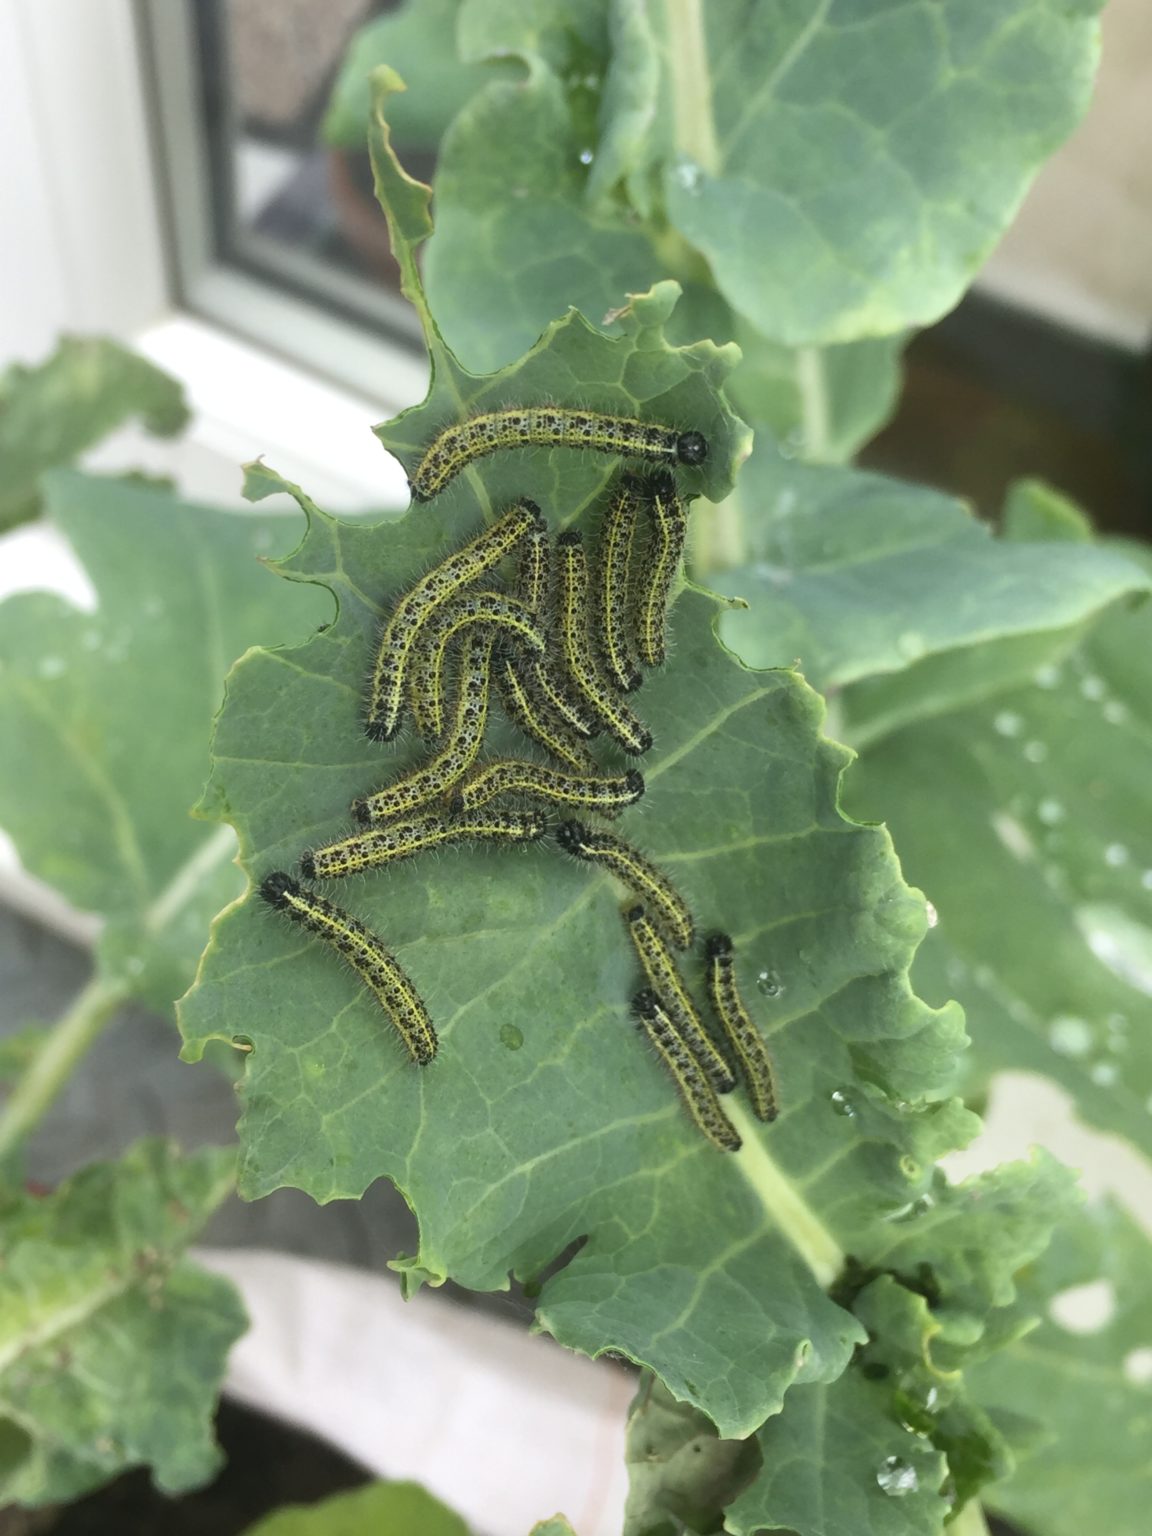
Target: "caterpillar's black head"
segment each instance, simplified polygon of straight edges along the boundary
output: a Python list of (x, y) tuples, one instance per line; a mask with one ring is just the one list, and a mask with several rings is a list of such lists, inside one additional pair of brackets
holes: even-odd
[(314, 856), (312, 851), (308, 850), (303, 853), (299, 860), (299, 868), (303, 876), (310, 880), (316, 879)]
[(643, 755), (651, 749), (654, 739), (650, 730), (645, 727), (640, 730), (637, 735), (637, 743), (634, 755)]
[(366, 827), (371, 824), (371, 820), (366, 801), (359, 799), (353, 801), (350, 808), (353, 815), (357, 822), (362, 826)]
[(277, 871), (267, 875), (260, 885), (259, 892), (262, 899), (270, 905), (279, 908), (284, 906), (288, 896), (298, 894), (299, 888), (296, 881), (285, 872)]
[(574, 529), (567, 529), (559, 534), (557, 541), (557, 547), (573, 547), (580, 546), (583, 541), (581, 531)]
[(729, 935), (721, 932), (715, 932), (708, 936), (705, 942), (705, 951), (707, 958), (714, 959), (731, 955), (733, 948), (733, 942)]
[(637, 769), (629, 769), (624, 777), (628, 791), (638, 799), (642, 797), (645, 791), (645, 782), (642, 774)]
[(370, 739), (379, 743), (389, 740), (396, 733), (396, 726), (389, 730), (384, 721), (374, 718), (367, 718), (364, 724), (364, 733)]
[(632, 999), (632, 1011), (640, 1019), (650, 1020), (656, 1017), (660, 1007), (659, 1000), (655, 992), (648, 987), (637, 992)]
[(651, 498), (674, 499), (678, 494), (678, 488), (674, 475), (667, 469), (657, 469), (650, 472), (646, 478), (645, 489), (647, 495)]
[(637, 903), (623, 910), (623, 915), (624, 919), (628, 924), (632, 924), (641, 920), (645, 917), (645, 909), (642, 903)]
[(533, 516), (535, 529), (539, 531), (546, 531), (547, 524), (539, 504), (530, 498), (525, 497), (519, 499), (519, 505)]
[(703, 463), (708, 454), (708, 444), (704, 435), (697, 431), (688, 431), (679, 435), (676, 442), (677, 456), (680, 462), (686, 465), (693, 466)]
[(573, 819), (560, 823), (555, 832), (555, 840), (566, 852), (578, 856), (582, 853), (587, 835), (587, 829), (580, 821)]

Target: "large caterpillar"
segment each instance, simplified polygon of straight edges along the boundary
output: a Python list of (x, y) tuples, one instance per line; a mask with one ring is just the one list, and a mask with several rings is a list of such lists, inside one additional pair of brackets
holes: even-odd
[(772, 1122), (777, 1118), (778, 1106), (774, 1069), (764, 1041), (751, 1019), (741, 997), (735, 980), (732, 939), (725, 933), (713, 933), (706, 941), (707, 972), (706, 977), (709, 996), (729, 1044), (738, 1062), (748, 1090), (754, 1112), (761, 1121)]
[(426, 1007), (410, 979), (380, 940), (355, 918), (313, 892), (305, 890), (287, 873), (276, 871), (266, 876), (260, 887), (261, 898), (334, 948), (372, 991), (402, 1039), (413, 1062), (426, 1066), (437, 1054), (438, 1040)]
[(654, 526), (652, 543), (645, 566), (637, 618), (637, 638), (641, 659), (646, 666), (657, 667), (665, 661), (667, 618), (671, 589), (681, 561), (687, 529), (687, 513), (670, 474), (658, 474), (651, 478), (648, 488), (648, 500)]
[(696, 1125), (712, 1144), (721, 1150), (738, 1151), (742, 1145), (740, 1136), (725, 1114), (711, 1081), (656, 993), (649, 988), (636, 993), (633, 1002), (633, 1014), (643, 1032), (656, 1049), (677, 1084), (683, 1101)]
[(545, 800), (568, 807), (595, 811), (610, 817), (637, 801), (644, 793), (644, 779), (638, 771), (630, 770), (621, 776), (571, 774), (526, 760), (502, 759), (478, 765), (459, 784), (451, 800), (452, 810), (473, 810), (502, 795), (512, 794)]
[(595, 632), (605, 670), (614, 687), (625, 694), (634, 691), (641, 683), (641, 674), (635, 658), (632, 636), (631, 587), (631, 558), (639, 505), (639, 484), (636, 476), (628, 474), (620, 477), (603, 518), (595, 600)]
[(484, 809), (449, 818), (430, 814), (384, 824), (306, 852), (300, 859), (301, 872), (311, 879), (339, 878), (400, 861), (431, 849), (466, 842), (480, 842), (522, 844), (538, 840), (546, 829), (543, 817), (537, 812), (492, 811)]
[(554, 835), (559, 846), (573, 856), (606, 869), (656, 911), (663, 926), (679, 949), (689, 949), (694, 939), (694, 921), (686, 902), (667, 876), (633, 846), (607, 832), (593, 831), (576, 819), (561, 824)]
[(414, 502), (426, 502), (438, 494), (472, 462), (497, 450), (533, 446), (583, 448), (627, 458), (662, 464), (700, 465), (708, 454), (707, 439), (699, 431), (680, 431), (634, 418), (552, 407), (512, 407), (475, 416), (444, 428), (428, 446), (409, 482)]

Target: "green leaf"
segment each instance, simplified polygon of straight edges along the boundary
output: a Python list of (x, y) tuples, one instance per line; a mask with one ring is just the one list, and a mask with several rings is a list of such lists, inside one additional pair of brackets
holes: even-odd
[(232, 1186), (232, 1153), (209, 1149), (182, 1159), (164, 1142), (140, 1143), (117, 1163), (92, 1165), (44, 1198), (11, 1194), (0, 1205), (0, 1502), (36, 1505), (70, 1499), (134, 1466), (149, 1465), (157, 1486), (171, 1495), (206, 1482), (220, 1461), (212, 1436), (212, 1413), (228, 1350), (246, 1324), (234, 1287), (187, 1262), (181, 1255)]
[[(966, 1005), (975, 1046), (968, 1061), (971, 1092), (979, 1093), (992, 1073), (1006, 1069), (1038, 1070), (1070, 1092), (1082, 1117), (1152, 1152), (1152, 761), (1152, 608), (1109, 612), (1065, 663), (1043, 667), (1029, 686), (1011, 690), (985, 705), (911, 726), (866, 749), (849, 783), (855, 811), (888, 820), (909, 876), (925, 888), (940, 919), (917, 958), (916, 978), (929, 998), (958, 995)], [(1080, 559), (1093, 551), (1069, 543)]]
[(180, 384), (147, 361), (108, 338), (64, 337), (53, 356), (35, 367), (12, 365), (0, 378), (0, 529), (37, 516), (41, 509), (39, 477), (53, 467), (68, 464), (110, 432), (136, 417), (148, 432), (165, 438), (178, 434), (187, 423), (189, 413)]
[(105, 974), (122, 978), (132, 992), (166, 1009), (189, 981), (211, 917), (243, 887), (232, 861), (236, 843), (228, 832), (196, 825), (187, 814), (203, 787), (211, 727), (229, 663), (258, 636), (299, 634), (328, 614), (322, 594), (295, 606), (286, 625), (284, 587), (258, 563), (265, 553), (291, 543), (298, 523), (183, 505), (168, 493), (70, 472), (56, 472), (46, 484), (48, 507), (93, 582), (99, 607), (89, 614), (45, 592), (18, 593), (0, 608), (0, 821), (14, 841), (25, 866), (77, 906), (107, 918), (100, 949)]
[(491, 76), (492, 71), (460, 59), (457, 44), (457, 20), (461, 7), (460, 0), (409, 0), (397, 10), (372, 19), (356, 33), (346, 53), (332, 91), (322, 129), (327, 143), (350, 150), (364, 147), (371, 107), (371, 78), (377, 67), (388, 66), (404, 78), (411, 92), (394, 104), (391, 115), (396, 134), (404, 144), (434, 149), (457, 111)]
[[(505, 1287), (509, 1273), (536, 1278), (577, 1238), (585, 1245), (541, 1290), (540, 1320), (559, 1340), (591, 1354), (612, 1347), (654, 1367), (676, 1396), (702, 1408), (726, 1435), (747, 1433), (778, 1408), (787, 1384), (836, 1377), (860, 1330), (824, 1293), (847, 1245), (867, 1253), (880, 1223), (926, 1187), (932, 1160), (970, 1135), (973, 1119), (945, 1095), (962, 1033), (956, 1013), (926, 1011), (907, 989), (905, 970), (926, 926), (922, 900), (903, 885), (886, 835), (843, 819), (836, 798), (846, 753), (820, 737), (821, 701), (788, 672), (750, 675), (715, 643), (716, 600), (686, 592), (676, 610), (676, 666), (653, 678), (640, 700), (658, 741), (648, 772), (643, 843), (684, 882), (704, 920), (731, 928), (745, 957), (743, 977), (771, 1039), (788, 1108), (768, 1133), (735, 1108), (747, 1141), (739, 1157), (720, 1157), (696, 1135), (626, 1021), (635, 974), (610, 888), (544, 846), (515, 857), (459, 854), (444, 868), (405, 864), (348, 894), (356, 913), (389, 941), (425, 996), (445, 1047), (426, 1073), (405, 1067), (373, 1001), (326, 955), (250, 899), (222, 914), (180, 1018), (191, 1060), (214, 1038), (248, 1035), (241, 1183), (250, 1197), (293, 1183), (322, 1200), (358, 1195), (378, 1176), (394, 1179), (420, 1217), (421, 1251), (403, 1265), (410, 1281), (454, 1279), (477, 1290)], [(582, 455), (530, 450), (494, 456), (403, 519), (370, 529), (317, 515), (285, 574), (328, 586), (336, 597), (336, 622), (302, 648), (250, 652), (231, 673), (205, 804), (234, 821), (253, 882), (342, 828), (349, 802), (414, 757), (414, 743), (381, 749), (362, 735), (359, 697), (381, 612), (393, 593), (512, 496), (534, 495), (557, 527), (588, 518), (611, 469)], [(409, 471), (440, 426), (494, 402), (578, 396), (595, 409), (635, 411), (701, 426), (712, 446), (705, 465), (684, 479), (715, 498), (726, 491), (746, 438), (717, 395), (732, 357), (708, 343), (670, 349), (661, 333), (676, 291), (668, 284), (634, 302), (612, 341), (570, 315), (509, 371), (488, 379), (466, 374), (426, 318), (435, 371), (429, 400), (377, 431)], [(398, 259), (414, 275), (411, 245), (426, 225), (404, 213), (420, 196), (391, 165), (382, 135), (376, 141), (378, 184), (399, 187), (404, 205), (391, 218)]]
[(245, 1536), (469, 1536), (464, 1521), (415, 1483), (376, 1483), (331, 1497), (317, 1504), (279, 1510), (246, 1530)]
[(1148, 1236), (1116, 1206), (1107, 1204), (1073, 1215), (1061, 1228), (1050, 1250), (1030, 1269), (1024, 1282), (1025, 1299), (1043, 1313), (1052, 1294), (1101, 1279), (1110, 1291), (1115, 1310), (1100, 1328), (1077, 1333), (1049, 1319), (973, 1370), (972, 1391), (992, 1412), (1013, 1415), (1025, 1408), (1042, 1421), (1044, 1444), (1022, 1460), (1012, 1479), (989, 1492), (992, 1507), (1024, 1528), (1048, 1536), (1081, 1536), (1088, 1531), (1108, 1532), (1110, 1536), (1142, 1536), (1147, 1529), (1152, 1476), (1147, 1449), (1152, 1432), (1151, 1313), (1148, 1286), (1152, 1257)]
[(561, 1515), (557, 1515), (534, 1526), (530, 1536), (577, 1536), (567, 1519)]
[(1087, 104), (1098, 47), (1097, 0), (942, 0), (935, 4), (877, 4), (872, 0), (788, 0), (751, 11), (739, 0), (675, 7), (667, 46), (682, 66), (672, 72), (674, 138), (663, 147), (667, 216), (682, 236), (707, 258), (721, 293), (762, 332), (790, 345), (826, 344), (884, 335), (933, 321), (953, 306), (1013, 216), (1036, 169), (1074, 127)]
[(931, 490), (859, 471), (786, 463), (770, 452), (753, 459), (741, 481), (739, 496), (757, 515), (747, 520), (753, 537), (752, 564), (717, 578), (724, 591), (747, 600), (748, 608), (724, 615), (721, 632), (726, 643), (752, 667), (797, 662), (815, 687), (835, 690), (854, 683), (844, 699), (845, 717), (855, 742), (867, 741), (910, 719), (987, 696), (1021, 680), (1068, 649), (1087, 620), (1124, 595), (1148, 589), (1148, 576), (1120, 550), (1080, 545), (1061, 538), (1037, 544), (997, 539), (958, 502)]

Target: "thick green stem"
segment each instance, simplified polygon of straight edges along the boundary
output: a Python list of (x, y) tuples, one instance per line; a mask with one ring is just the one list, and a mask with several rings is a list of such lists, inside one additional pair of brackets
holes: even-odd
[(807, 462), (822, 463), (830, 461), (830, 438), (829, 399), (824, 355), (820, 348), (808, 346), (797, 349), (796, 364), (802, 410), (802, 456)]
[(989, 1530), (982, 1507), (976, 1499), (969, 1501), (955, 1521), (948, 1528), (950, 1536), (989, 1536)]
[(0, 1116), (0, 1160), (8, 1155), (40, 1120), (81, 1059), (96, 1041), (114, 1013), (129, 996), (129, 989), (123, 981), (111, 981), (96, 976), (82, 991), (70, 1010), (59, 1021), (13, 1090)]
[(820, 1286), (826, 1290), (844, 1268), (845, 1256), (838, 1243), (769, 1155), (757, 1133), (758, 1125), (740, 1104), (726, 1104), (725, 1110), (743, 1136), (743, 1146), (735, 1160), (740, 1172), (754, 1191), (772, 1222), (804, 1261)]
[(695, 579), (705, 581), (712, 574), (740, 566), (746, 560), (743, 514), (740, 490), (736, 488), (723, 503), (697, 502), (692, 522), (691, 571)]
[(668, 31), (668, 61), (671, 79), (676, 149), (710, 175), (719, 173), (721, 159), (712, 105), (711, 74), (707, 52), (704, 22), (704, 0), (664, 0)]

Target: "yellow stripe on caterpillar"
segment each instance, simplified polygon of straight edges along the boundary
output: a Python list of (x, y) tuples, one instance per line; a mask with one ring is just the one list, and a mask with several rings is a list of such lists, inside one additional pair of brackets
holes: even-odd
[(640, 903), (625, 910), (623, 916), (635, 949), (651, 987), (667, 1010), (689, 1049), (700, 1064), (718, 1092), (727, 1094), (736, 1086), (736, 1079), (732, 1068), (708, 1034), (667, 943)]
[(631, 845), (608, 832), (590, 829), (576, 819), (560, 824), (555, 833), (557, 843), (569, 854), (606, 869), (635, 895), (651, 907), (677, 947), (688, 950), (694, 939), (694, 920), (686, 902), (664, 872)]
[(661, 666), (666, 658), (669, 602), (672, 586), (680, 567), (687, 529), (687, 513), (672, 476), (667, 473), (649, 477), (647, 502), (653, 525), (653, 538), (644, 567), (636, 618), (637, 643), (641, 659), (647, 667)]
[(625, 473), (616, 483), (602, 522), (599, 559), (597, 567), (594, 629), (603, 666), (612, 685), (621, 692), (628, 693), (638, 688), (642, 680), (631, 632), (633, 616), (631, 566), (632, 549), (640, 502), (637, 476)]
[(747, 1088), (754, 1112), (760, 1120), (770, 1123), (778, 1117), (778, 1100), (774, 1068), (764, 1040), (752, 1021), (740, 995), (735, 978), (732, 939), (725, 933), (712, 933), (705, 942), (707, 989), (713, 1008), (739, 1066)]
[(400, 861), (437, 847), (475, 841), (525, 843), (540, 839), (546, 828), (545, 819), (537, 812), (490, 811), (477, 809), (453, 818), (430, 815), (390, 822), (307, 852), (300, 859), (300, 871), (310, 879), (340, 878)]
[(465, 810), (482, 806), (498, 796), (510, 794), (539, 798), (561, 805), (595, 811), (605, 815), (614, 815), (638, 800), (644, 794), (644, 779), (638, 771), (630, 770), (621, 776), (575, 775), (529, 761), (513, 759), (502, 759), (478, 765), (458, 785), (450, 802), (454, 809)]
[(742, 1145), (740, 1136), (725, 1114), (711, 1082), (655, 992), (644, 988), (634, 996), (632, 1005), (634, 1017), (645, 1035), (658, 1052), (677, 1085), (682, 1099), (696, 1126), (710, 1142), (720, 1150), (739, 1151)]

